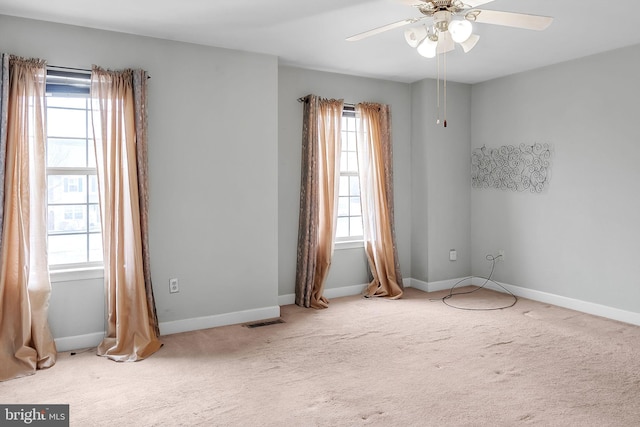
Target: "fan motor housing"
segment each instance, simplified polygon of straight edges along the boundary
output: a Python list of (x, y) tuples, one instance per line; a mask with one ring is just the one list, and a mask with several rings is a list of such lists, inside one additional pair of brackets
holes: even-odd
[(418, 6), (419, 11), (423, 14), (427, 16), (433, 16), (440, 12), (447, 11), (455, 14), (465, 9), (464, 3), (460, 0), (433, 0), (429, 1), (425, 1), (425, 3)]
[(444, 10), (445, 11), (438, 11), (433, 14), (433, 18), (434, 26), (439, 32), (443, 32), (448, 31), (448, 27), (450, 22), (452, 18), (452, 13), (448, 11)]

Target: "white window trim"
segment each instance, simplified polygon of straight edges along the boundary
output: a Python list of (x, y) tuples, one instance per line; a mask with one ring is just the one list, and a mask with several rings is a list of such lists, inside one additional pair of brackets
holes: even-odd
[(364, 248), (364, 241), (362, 240), (344, 240), (340, 241), (336, 241), (334, 242), (334, 246), (335, 250), (340, 250), (357, 249)]
[(96, 279), (100, 279), (104, 278), (104, 268), (101, 264), (100, 266), (92, 266), (76, 268), (56, 269), (50, 269), (50, 280), (52, 283), (67, 282)]

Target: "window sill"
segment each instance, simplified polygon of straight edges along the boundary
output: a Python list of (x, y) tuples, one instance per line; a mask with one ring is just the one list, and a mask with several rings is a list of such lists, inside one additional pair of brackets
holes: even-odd
[(52, 283), (63, 282), (97, 279), (102, 279), (104, 276), (104, 267), (100, 266), (101, 267), (92, 267), (80, 268), (57, 270), (50, 270), (50, 279)]
[(339, 241), (335, 242), (334, 248), (337, 250), (355, 249), (362, 248), (364, 247), (364, 243), (361, 239), (356, 241)]

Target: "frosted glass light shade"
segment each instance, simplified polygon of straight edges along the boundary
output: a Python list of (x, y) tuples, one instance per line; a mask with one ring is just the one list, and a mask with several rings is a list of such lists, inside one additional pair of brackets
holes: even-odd
[(449, 31), (451, 34), (453, 40), (457, 43), (462, 43), (466, 41), (472, 34), (472, 25), (469, 21), (465, 20), (454, 20), (449, 23)]
[(427, 29), (423, 26), (411, 28), (405, 30), (405, 39), (411, 47), (416, 48), (427, 36)]
[(427, 58), (434, 58), (437, 52), (438, 40), (427, 37), (419, 44), (417, 48), (417, 52), (421, 55)]

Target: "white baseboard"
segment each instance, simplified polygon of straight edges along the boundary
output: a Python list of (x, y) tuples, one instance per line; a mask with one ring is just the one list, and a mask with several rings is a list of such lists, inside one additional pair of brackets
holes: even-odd
[(451, 289), (452, 287), (456, 285), (459, 287), (466, 286), (471, 284), (472, 278), (469, 277), (465, 278), (461, 278), (445, 280), (433, 282), (427, 282), (411, 278), (407, 280), (410, 282), (408, 286), (405, 283), (405, 287), (410, 287), (421, 290), (425, 292), (432, 292)]
[[(403, 286), (406, 288), (415, 288), (427, 292), (448, 289), (461, 280), (462, 279), (454, 279), (436, 282), (424, 282), (416, 279), (408, 278), (403, 278)], [(363, 284), (361, 285), (355, 285), (337, 288), (324, 289), (324, 296), (329, 299), (363, 294), (367, 284)], [(279, 295), (278, 301), (279, 305), (289, 305), (295, 303), (295, 294)], [(460, 286), (465, 286), (465, 283), (470, 284), (470, 278), (466, 278)]]
[(280, 306), (274, 306), (255, 309), (221, 314), (180, 320), (167, 322), (161, 322), (159, 326), (161, 336), (166, 335), (229, 325), (280, 317)]
[[(336, 288), (325, 288), (323, 295), (328, 299), (343, 297), (348, 296), (358, 295), (362, 294), (367, 284), (361, 285), (354, 285)], [(295, 294), (287, 294), (278, 296), (278, 302), (279, 306), (295, 304)]]
[[(454, 285), (462, 280), (465, 281), (458, 286), (465, 286), (471, 284), (471, 278), (445, 280), (436, 282), (426, 282), (411, 278), (403, 278), (403, 286), (406, 288), (415, 288), (427, 292), (449, 289)], [(356, 285), (337, 288), (324, 289), (324, 296), (329, 299), (362, 294), (368, 284), (364, 284), (362, 285)], [(278, 301), (279, 305), (287, 305), (295, 303), (295, 294), (279, 295)]]
[[(640, 326), (640, 313), (631, 312), (603, 305), (498, 282), (516, 296), (614, 320)], [(274, 318), (280, 317), (280, 306), (256, 309), (160, 323), (160, 329), (161, 335), (166, 335), (197, 330)], [(461, 278), (432, 282), (426, 282), (411, 278), (402, 279), (404, 286), (421, 290), (425, 292), (432, 292), (450, 289), (458, 283), (460, 287), (470, 285), (481, 286), (486, 279), (478, 277)], [(95, 347), (104, 339), (105, 332), (96, 332), (89, 334), (75, 336), (56, 338), (55, 341), (58, 351), (67, 351)], [(328, 299), (362, 294), (366, 284), (326, 289), (324, 293)], [(278, 297), (278, 305), (287, 305), (295, 303), (295, 294), (286, 294)], [(489, 282), (485, 288), (502, 292), (506, 291), (493, 283)]]
[(278, 302), (279, 306), (281, 306), (295, 304), (295, 294), (287, 294), (283, 295), (278, 296)]
[(61, 352), (82, 349), (86, 348), (97, 347), (102, 341), (105, 335), (105, 332), (96, 332), (89, 334), (58, 338), (54, 339), (57, 351)]
[[(544, 292), (498, 282), (498, 283), (516, 296), (573, 310), (610, 319), (622, 322), (640, 326), (640, 313), (632, 312), (612, 307)], [(505, 291), (493, 283), (489, 282), (485, 288), (505, 293)], [(474, 277), (472, 284), (477, 286), (481, 286), (485, 282), (485, 278)]]
[[(626, 311), (612, 307), (544, 292), (498, 282), (498, 283), (516, 296), (573, 310), (631, 324), (640, 326), (640, 313)], [(425, 292), (432, 292), (450, 289), (459, 282), (459, 287), (471, 285), (478, 286), (482, 286), (487, 279), (479, 277), (469, 277), (462, 279), (454, 279), (432, 282), (426, 282), (415, 279), (404, 279), (409, 281), (410, 285), (408, 287), (416, 288)], [(485, 288), (505, 293), (505, 290), (494, 283), (488, 282)]]
[[(248, 310), (209, 316), (200, 317), (168, 322), (161, 322), (159, 325), (161, 336), (177, 333), (243, 323), (275, 318), (280, 316), (280, 306), (274, 306), (257, 309)], [(98, 332), (90, 334), (75, 336), (56, 338), (55, 341), (57, 350), (61, 352), (94, 347), (98, 346), (105, 336), (105, 332)]]

